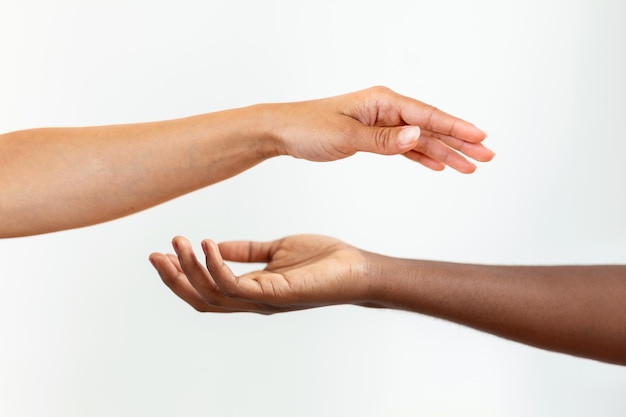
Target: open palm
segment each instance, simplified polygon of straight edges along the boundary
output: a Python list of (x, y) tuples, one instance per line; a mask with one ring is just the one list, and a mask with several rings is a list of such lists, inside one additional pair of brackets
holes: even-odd
[[(253, 242), (247, 241), (225, 242), (218, 245), (207, 239), (202, 244), (206, 257), (206, 267), (197, 260), (187, 239), (180, 237), (175, 238), (173, 244), (178, 256), (157, 254), (151, 255), (151, 259), (164, 282), (180, 297), (199, 311), (216, 312), (228, 312), (243, 311), (269, 314), (282, 311), (289, 311), (335, 304), (367, 302), (368, 285), (364, 271), (367, 267), (366, 255), (360, 250), (333, 238), (313, 235), (297, 235), (271, 242)], [(265, 269), (247, 273), (237, 278), (223, 260), (239, 262), (268, 263)]]

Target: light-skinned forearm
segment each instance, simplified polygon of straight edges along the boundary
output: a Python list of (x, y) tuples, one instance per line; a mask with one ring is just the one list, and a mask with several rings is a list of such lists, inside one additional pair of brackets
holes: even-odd
[(487, 135), (475, 126), (424, 103), (398, 94), (384, 87), (373, 88), (329, 98), (292, 103), (263, 104), (169, 121), (115, 126), (37, 129), (0, 135), (0, 237), (22, 236), (90, 225), (130, 214), (233, 176), (272, 156), (287, 155), (312, 161), (332, 161), (350, 156), (357, 152), (371, 152), (387, 155), (402, 155), (431, 169), (442, 170), (446, 165), (464, 173), (473, 172), (476, 167), (465, 156), (485, 163), (495, 155), (481, 143)]
[(0, 135), (0, 237), (22, 236), (90, 225), (130, 214), (235, 175), (277, 154), (277, 142), (260, 127), (258, 105), (175, 120), (150, 123), (99, 127), (35, 129)]
[(346, 158), (358, 152), (371, 152), (386, 155), (401, 155), (436, 171), (448, 166), (464, 173), (472, 173), (476, 167), (465, 156), (485, 163), (495, 155), (481, 143), (487, 135), (473, 125), (417, 100), (402, 96), (384, 87), (374, 87), (368, 89), (335, 97), (292, 103), (263, 104), (170, 121), (101, 127), (36, 129), (0, 135), (0, 238), (42, 233), (99, 223), (136, 212), (197, 189), (231, 177), (273, 156), (283, 155), (323, 162)]
[(449, 320), (503, 337), (545, 349), (626, 365), (626, 266), (500, 266), (474, 265), (390, 258), (378, 255), (371, 255), (373, 295), (375, 306), (408, 310)]

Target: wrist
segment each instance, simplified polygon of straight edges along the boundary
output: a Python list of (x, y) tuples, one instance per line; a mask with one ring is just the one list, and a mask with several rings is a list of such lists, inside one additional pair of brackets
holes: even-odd
[(393, 292), (394, 281), (400, 272), (393, 267), (394, 262), (394, 258), (389, 257), (375, 253), (362, 251), (366, 261), (366, 265), (364, 274), (368, 289), (365, 306), (380, 308), (388, 307), (388, 300)]
[(419, 311), (424, 307), (424, 297), (428, 291), (429, 278), (432, 274), (433, 263), (428, 261), (405, 259), (386, 256), (374, 253), (367, 253), (368, 269), (367, 278), (369, 282), (369, 290), (367, 306), (372, 307)]
[(244, 114), (245, 123), (247, 136), (252, 140), (259, 153), (266, 159), (274, 157), (288, 154), (285, 144), (284, 138), (278, 133), (280, 121), (280, 104), (258, 104), (240, 109)]
[(211, 154), (215, 154), (215, 147), (242, 156), (247, 155), (247, 159), (254, 159), (257, 163), (276, 156), (283, 155), (281, 142), (278, 136), (274, 132), (275, 119), (273, 105), (263, 104), (208, 113), (190, 118), (188, 120), (200, 120), (200, 129), (202, 140), (208, 147), (207, 151)]

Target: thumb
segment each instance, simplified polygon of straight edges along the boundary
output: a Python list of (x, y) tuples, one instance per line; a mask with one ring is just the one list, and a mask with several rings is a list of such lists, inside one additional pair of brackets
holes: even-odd
[(363, 151), (376, 153), (386, 155), (393, 155), (407, 152), (415, 147), (418, 141), (421, 131), (418, 126), (403, 126), (401, 127), (368, 127), (367, 133), (363, 139), (367, 142), (363, 144)]

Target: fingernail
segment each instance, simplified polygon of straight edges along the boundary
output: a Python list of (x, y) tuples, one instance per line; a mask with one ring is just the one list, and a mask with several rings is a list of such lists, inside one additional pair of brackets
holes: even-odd
[(208, 256), (208, 242), (206, 241), (202, 241), (201, 244), (203, 251), (206, 256)]
[(398, 140), (400, 145), (404, 147), (414, 144), (419, 137), (421, 133), (421, 129), (416, 126), (410, 126), (402, 128), (402, 129), (398, 136)]

